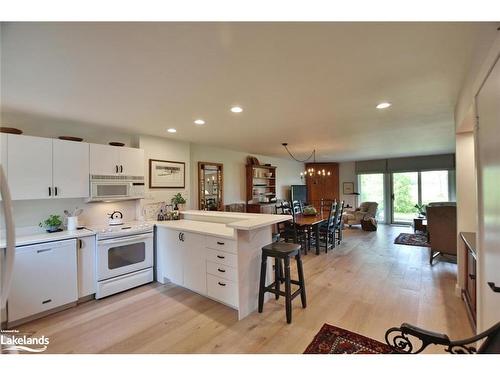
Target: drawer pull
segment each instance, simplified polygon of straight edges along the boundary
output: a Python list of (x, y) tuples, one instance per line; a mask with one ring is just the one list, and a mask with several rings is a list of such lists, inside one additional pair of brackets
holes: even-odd
[(226, 284), (221, 282), (219, 282), (217, 283), (221, 286), (226, 286)]
[(223, 269), (218, 268), (218, 271), (222, 273), (223, 273), (227, 272)]
[(223, 242), (217, 241), (217, 244), (220, 245), (225, 245), (225, 243)]
[(52, 302), (52, 299), (47, 299), (49, 300), (42, 301), (42, 304), (46, 304)]
[(37, 250), (37, 253), (42, 253), (47, 252), (53, 250), (51, 249), (43, 249), (41, 250)]
[(225, 259), (225, 256), (217, 255), (217, 258), (221, 259)]

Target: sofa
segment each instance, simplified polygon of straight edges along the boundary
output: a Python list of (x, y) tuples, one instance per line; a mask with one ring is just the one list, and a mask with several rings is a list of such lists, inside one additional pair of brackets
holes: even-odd
[(358, 208), (354, 210), (347, 210), (343, 215), (343, 221), (344, 225), (349, 225), (350, 228), (352, 225), (361, 224), (362, 220), (371, 218), (375, 219), (377, 211), (378, 206), (378, 202), (362, 202)]
[(426, 209), (427, 219), (427, 227), (428, 241), (430, 245), (430, 264), (433, 265), (433, 260), (441, 254), (455, 256), (457, 255), (457, 217), (456, 202), (435, 202), (428, 204)]

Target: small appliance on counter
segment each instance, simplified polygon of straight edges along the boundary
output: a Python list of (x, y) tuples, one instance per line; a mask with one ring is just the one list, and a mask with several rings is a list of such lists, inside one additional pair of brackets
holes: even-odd
[(108, 214), (109, 216), (109, 220), (108, 224), (111, 226), (123, 225), (123, 213), (119, 211), (114, 211), (110, 214)]

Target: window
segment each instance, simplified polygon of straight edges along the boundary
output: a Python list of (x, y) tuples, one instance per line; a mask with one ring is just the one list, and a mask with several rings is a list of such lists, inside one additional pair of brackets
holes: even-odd
[(449, 190), (448, 171), (430, 171), (426, 172), (421, 172), (421, 200), (422, 204), (426, 205), (431, 202), (442, 202), (449, 201)]
[(378, 203), (377, 216), (376, 215), (377, 220), (382, 222), (385, 221), (384, 188), (384, 174), (362, 174), (358, 176), (360, 194), (358, 204), (365, 201), (376, 202)]

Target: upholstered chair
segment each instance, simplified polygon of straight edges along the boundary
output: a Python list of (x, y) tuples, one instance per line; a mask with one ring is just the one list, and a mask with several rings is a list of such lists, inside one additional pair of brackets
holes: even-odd
[(375, 218), (377, 213), (378, 203), (376, 202), (363, 202), (357, 209), (353, 210), (346, 210), (342, 217), (343, 217), (343, 221), (344, 225), (349, 225), (350, 228), (352, 225), (361, 224), (361, 221), (366, 218)]

